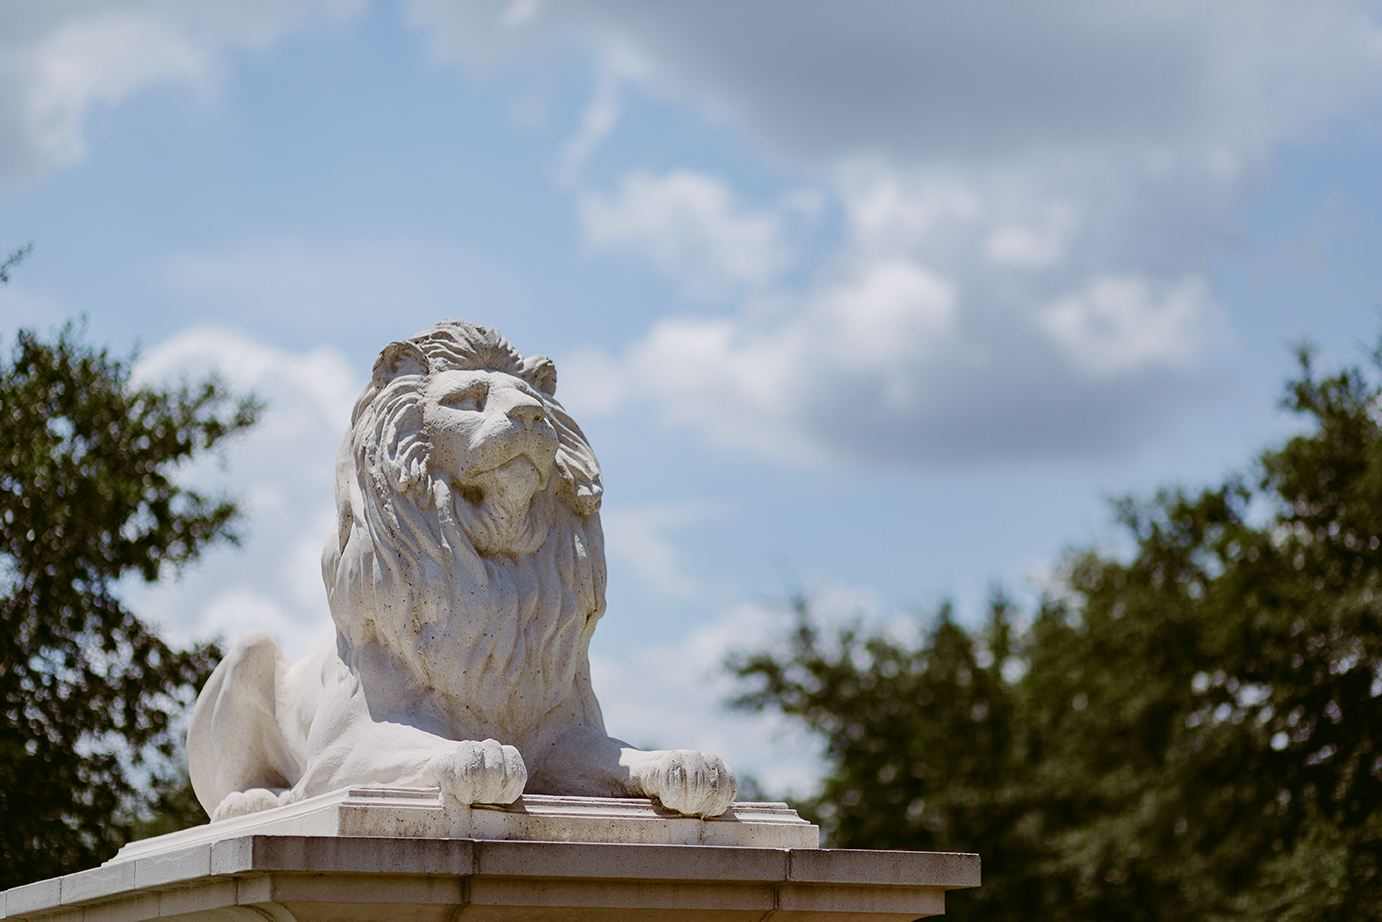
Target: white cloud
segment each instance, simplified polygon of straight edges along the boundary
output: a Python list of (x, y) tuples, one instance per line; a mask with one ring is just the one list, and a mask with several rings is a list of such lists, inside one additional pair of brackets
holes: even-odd
[(614, 197), (588, 192), (581, 195), (578, 207), (587, 244), (597, 250), (631, 251), (648, 257), (659, 270), (681, 283), (684, 289), (695, 295), (716, 294), (737, 285), (763, 286), (772, 281), (791, 259), (783, 242), (780, 221), (772, 213), (748, 211), (738, 204), (729, 188), (720, 179), (687, 171), (675, 171), (660, 177), (638, 172), (625, 177)]
[(650, 398), (666, 420), (695, 428), (719, 443), (791, 458), (869, 458), (916, 464), (1026, 455), (1085, 454), (1134, 445), (1198, 391), (1234, 340), (1213, 295), (1213, 274), (1248, 185), (1260, 178), (1274, 149), (1382, 98), (1382, 39), (1376, 3), (1229, 2), (1217, 4), (1051, 0), (983, 7), (902, 3), (801, 7), (773, 4), (651, 5), (605, 0), (527, 8), (522, 28), (504, 25), (506, 4), (471, 4), (463, 15), (443, 4), (418, 0), (408, 7), (441, 57), (491, 67), (569, 46), (585, 49), (598, 73), (616, 58), (629, 85), (729, 126), (828, 191), (843, 220), (833, 251), (795, 282), (786, 281), (781, 229), (794, 211), (785, 199), (768, 206), (741, 205), (726, 181), (677, 170), (656, 176), (633, 169), (615, 195), (578, 193), (583, 229), (592, 248), (636, 251), (685, 285), (706, 279), (774, 292), (769, 310), (751, 293), (733, 315), (662, 317), (632, 347), (583, 362), (600, 386), (587, 388), (599, 406)]
[(1011, 170), (986, 182), (960, 183), (953, 172), (903, 171), (876, 166), (845, 170), (839, 184), (846, 233), (830, 264), (775, 310), (746, 309), (725, 317), (672, 316), (657, 321), (644, 337), (620, 353), (584, 357), (568, 380), (588, 380), (589, 412), (608, 411), (628, 400), (651, 401), (666, 421), (696, 429), (718, 444), (745, 448), (779, 459), (813, 462), (953, 463), (987, 457), (1045, 456), (1105, 451), (1146, 437), (1156, 419), (1196, 387), (1208, 362), (1233, 341), (1208, 283), (1176, 237), (1160, 255), (1148, 241), (1147, 262), (1181, 269), (1169, 279), (1154, 272), (1091, 275), (1091, 249), (1111, 247), (1105, 227), (1120, 220), (1112, 206), (1100, 210), (1080, 199), (1096, 193), (1078, 188), (1017, 195)]
[[(610, 45), (598, 63), (598, 74), (591, 97), (582, 114), (579, 128), (565, 146), (558, 175), (559, 180), (568, 185), (575, 185), (585, 164), (616, 127), (622, 112), (621, 87), (624, 82), (641, 78), (646, 75), (646, 65), (626, 47), (616, 43)], [(515, 1), (510, 11), (524, 4)], [(506, 13), (504, 20), (507, 25), (511, 17)]]
[(1248, 185), (1262, 177), (1273, 150), (1382, 99), (1382, 6), (1372, 0), (1306, 5), (1280, 0), (1101, 2), (1066, 0), (988, 4), (843, 4), (737, 3), (658, 4), (589, 0), (527, 8), (517, 29), (507, 4), (479, 2), (460, 11), (436, 0), (412, 0), (409, 15), (429, 33), (438, 56), (488, 68), (565, 48), (584, 49), (597, 73), (621, 60), (627, 89), (692, 107), (700, 116), (735, 130), (775, 161), (832, 191), (844, 224), (834, 249), (788, 292), (772, 252), (791, 206), (742, 207), (723, 180), (658, 178), (633, 170), (616, 196), (582, 195), (578, 205), (592, 246), (635, 250), (681, 281), (711, 277), (760, 286), (775, 279), (775, 308), (765, 311), (754, 297), (728, 317), (662, 317), (633, 347), (584, 363), (602, 385), (588, 390), (607, 408), (630, 396), (654, 400), (665, 419), (696, 428), (717, 442), (793, 458), (874, 458), (914, 464), (1028, 454), (1097, 452), (1133, 444), (1198, 391), (1233, 339), (1212, 294), (1213, 273)]
[(184, 472), (184, 481), (203, 489), (221, 490), (243, 498), (245, 540), (240, 551), (213, 550), (180, 581), (135, 589), (129, 595), (137, 610), (162, 622), (176, 640), (221, 634), (230, 642), (252, 626), (273, 632), (291, 659), (333, 634), (320, 572), (320, 553), (334, 522), (334, 455), (362, 383), (341, 354), (325, 346), (305, 353), (290, 353), (224, 329), (190, 329), (150, 351), (136, 367), (136, 380), (157, 382), (200, 379), (215, 368), (237, 394), (253, 391), (268, 404), (258, 425), (226, 448), (224, 469), (214, 458), (203, 459)]
[[(878, 456), (923, 463), (943, 442), (954, 457), (1025, 451), (1088, 450), (1126, 442), (1131, 418), (1164, 412), (1227, 338), (1207, 284), (1242, 193), (1274, 149), (1380, 97), (1382, 66), (1377, 4), (1233, 0), (1219, 4), (1061, 0), (984, 7), (886, 2), (860, 7), (730, 3), (646, 4), (617, 0), (410, 1), (404, 14), (427, 33), (434, 57), (485, 70), (578, 47), (592, 62), (593, 94), (557, 171), (573, 182), (588, 158), (609, 148), (623, 93), (635, 90), (691, 106), (831, 191), (845, 222), (836, 250), (767, 313), (752, 307), (712, 320), (665, 317), (629, 350), (606, 357), (607, 405), (636, 390), (654, 396), (666, 418), (695, 426), (720, 441), (787, 456)], [(0, 7), (0, 184), (28, 178), (84, 157), (87, 115), (155, 84), (212, 87), (229, 50), (264, 48), (305, 23), (354, 15), (364, 0), (178, 3), (171, 0), (65, 1)], [(614, 193), (576, 192), (589, 246), (641, 254), (695, 295), (779, 290), (793, 255), (782, 238), (791, 203), (757, 207), (740, 201), (723, 179), (683, 170), (654, 174), (633, 169)], [(230, 309), (270, 312), (304, 329), (330, 316), (330, 300), (395, 302), (376, 264), (391, 260), (394, 280), (419, 277), (417, 257), (360, 242), (328, 254), (279, 240), (227, 254), (185, 258), (167, 271), (175, 287)], [(1058, 420), (1081, 420), (1073, 439)], [(428, 314), (456, 312), (449, 301)]]
[(900, 162), (1026, 157), (1056, 148), (1099, 149), (1111, 144), (1229, 163), (1238, 153), (1309, 128), (1376, 93), (1380, 54), (1376, 3), (1361, 1), (1303, 5), (1285, 0), (1231, 0), (1210, 5), (1184, 0), (1106, 3), (1081, 0), (984, 4), (920, 4), (898, 0), (865, 5), (713, 1), (690, 4), (649, 4), (626, 0), (588, 0), (526, 7), (519, 27), (511, 3), (491, 0), (461, 5), (437, 0), (410, 0), (409, 19), (427, 29), (436, 55), (486, 67), (546, 51), (556, 41), (572, 41), (595, 55), (633, 57), (646, 64), (646, 85), (728, 123), (792, 161), (831, 163), (862, 154), (886, 156)]
[[(844, 371), (852, 370), (857, 356), (871, 356), (882, 364), (923, 358), (953, 334), (957, 311), (957, 295), (953, 284), (920, 265), (901, 257), (865, 262), (856, 273), (821, 293), (818, 309), (807, 313), (805, 320), (816, 328), (809, 337), (820, 342), (819, 351), (839, 355)], [(812, 370), (818, 374), (821, 369), (817, 364)]]
[(285, 2), (227, 0), (190, 4), (167, 0), (53, 0), (41, 3), (13, 3), (0, 6), (0, 186), (32, 179), (51, 169), (78, 162), (86, 156), (85, 123), (93, 106), (114, 106), (132, 94), (155, 84), (173, 82), (206, 89), (226, 49), (261, 49), (318, 15), (340, 19), (359, 11), (363, 0), (292, 0)]
[(862, 397), (873, 403), (865, 412), (903, 413), (926, 401), (930, 387), (917, 372), (941, 360), (953, 343), (958, 304), (954, 286), (925, 267), (899, 258), (863, 264), (821, 287), (803, 309), (781, 318), (671, 318), (661, 321), (623, 356), (622, 364), (587, 362), (604, 373), (599, 389), (607, 395), (612, 388), (610, 369), (620, 368), (625, 396), (656, 400), (668, 421), (695, 426), (721, 445), (746, 445), (771, 457), (819, 461), (840, 454), (832, 438), (821, 438), (820, 425), (843, 414), (859, 414), (849, 403)]
[(568, 184), (573, 184), (589, 158), (616, 126), (621, 110), (621, 101), (619, 95), (619, 76), (612, 68), (607, 66), (597, 82), (596, 88), (584, 112), (579, 129), (566, 145), (558, 178)]
[(1056, 342), (1082, 368), (1094, 377), (1101, 378), (1142, 369), (1150, 365), (1180, 366), (1189, 363), (1204, 350), (1207, 338), (1217, 333), (1216, 314), (1205, 281), (1191, 277), (1169, 286), (1153, 286), (1146, 278), (1102, 276), (1091, 280), (1080, 293), (1058, 300), (1042, 316), (1041, 323)]
[(873, 256), (884, 256), (929, 247), (961, 233), (985, 216), (983, 190), (968, 177), (951, 171), (932, 171), (922, 174), (913, 174), (873, 161), (850, 161), (837, 171), (838, 194), (845, 210), (850, 244), (856, 251)]
[(1050, 268), (1062, 262), (1067, 253), (1074, 222), (1073, 209), (1054, 202), (1041, 224), (1006, 224), (995, 227), (989, 234), (983, 245), (984, 256), (996, 266), (1001, 268), (1038, 270)]
[(798, 408), (793, 394), (798, 377), (805, 369), (798, 360), (801, 349), (810, 347), (797, 329), (759, 331), (733, 319), (672, 318), (661, 321), (621, 358), (625, 395), (656, 400), (666, 420), (695, 427), (720, 444), (746, 446), (774, 457), (819, 456), (816, 447), (799, 433), (794, 416)]
[[(720, 445), (745, 447), (770, 457), (810, 462), (867, 461), (909, 464), (950, 463), (992, 456), (1071, 454), (1105, 450), (1145, 436), (1153, 419), (1197, 382), (1197, 370), (1232, 340), (1204, 277), (1188, 271), (1168, 280), (1150, 273), (1088, 276), (1089, 248), (1108, 245), (1107, 224), (1120, 220), (1113, 205), (1100, 209), (1086, 202), (1099, 191), (1071, 185), (1040, 194), (1009, 169), (967, 183), (952, 170), (911, 170), (855, 163), (841, 169), (838, 187), (846, 232), (830, 264), (776, 310), (747, 309), (727, 317), (665, 317), (623, 353), (583, 356), (567, 381), (587, 381), (588, 412), (608, 411), (628, 400), (651, 401), (669, 423), (693, 427)], [(1190, 264), (1177, 237), (1162, 261), (1171, 266)]]

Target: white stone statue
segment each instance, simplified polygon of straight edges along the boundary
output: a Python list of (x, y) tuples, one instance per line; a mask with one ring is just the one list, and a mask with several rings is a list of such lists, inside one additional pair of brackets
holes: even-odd
[(430, 786), (465, 804), (508, 804), (524, 793), (647, 798), (686, 815), (715, 816), (727, 811), (736, 791), (735, 777), (719, 756), (690, 750), (640, 751), (607, 735), (590, 680), (588, 646), (604, 604), (606, 573), (599, 513), (602, 488), (597, 461), (581, 430), (554, 397), (557, 372), (546, 356), (522, 357), (493, 329), (447, 319), (409, 339), (385, 346), (355, 407), (338, 455), (336, 477), (337, 522), (323, 553), (323, 574), (337, 635), (290, 667), (268, 632), (251, 630), (235, 644), (199, 696), (191, 718), (187, 747), (192, 786), (214, 822), (355, 785)]

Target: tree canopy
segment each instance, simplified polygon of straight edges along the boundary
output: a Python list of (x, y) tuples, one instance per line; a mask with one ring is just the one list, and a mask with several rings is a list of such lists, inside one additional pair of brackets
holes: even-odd
[(1116, 503), (1117, 521), (1133, 543), (1130, 555), (1090, 549), (1069, 553), (1057, 585), (1033, 613), (997, 596), (986, 624), (968, 630), (943, 609), (909, 640), (856, 624), (826, 630), (807, 598), (796, 599), (796, 628), (786, 645), (735, 656), (728, 665), (743, 683), (742, 708), (777, 710), (804, 723), (824, 739), (828, 772), (818, 794), (800, 805), (834, 846), (978, 851), (984, 862), (984, 887), (948, 898), (948, 916), (989, 920), (1382, 919), (1382, 458), (1382, 387), (1358, 367), (1320, 378), (1305, 348), (1282, 405), (1309, 421), (1307, 431), (1262, 454), (1247, 471), (1201, 491), (1167, 490), (1149, 499)]
[(181, 487), (174, 479), (178, 466), (254, 423), (259, 408), (252, 399), (235, 399), (214, 379), (169, 390), (131, 384), (129, 365), (87, 345), (70, 325), (51, 339), (21, 330), (0, 365), (0, 688), (0, 889), (90, 866), (110, 856), (129, 836), (141, 813), (162, 799), (165, 807), (179, 802), (170, 758), (181, 742), (173, 737), (176, 719), (220, 656), (213, 643), (174, 650), (121, 602), (117, 587), (129, 575), (152, 582), (192, 561), (215, 540), (234, 540), (235, 503)]

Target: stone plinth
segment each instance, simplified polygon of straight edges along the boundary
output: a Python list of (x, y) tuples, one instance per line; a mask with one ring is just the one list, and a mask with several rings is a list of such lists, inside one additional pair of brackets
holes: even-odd
[(5, 918), (81, 922), (243, 920), (247, 922), (408, 922), (430, 920), (645, 922), (732, 920), (902, 922), (944, 912), (944, 890), (979, 884), (979, 860), (977, 855), (935, 853), (451, 839), (272, 836), (249, 835), (109, 864), (97, 869), (10, 890), (5, 895)]
[[(451, 808), (432, 790), (352, 789), (279, 809), (132, 844), (100, 868), (13, 889), (3, 894), (3, 919), (55, 922), (375, 922), (483, 922), (772, 920), (776, 922), (903, 922), (943, 912), (945, 890), (979, 886), (979, 855), (815, 848), (816, 829), (782, 804), (736, 804), (723, 816), (708, 820), (661, 813), (645, 801), (526, 796), (510, 808)], [(695, 844), (739, 840), (756, 844)]]
[(442, 796), (438, 788), (360, 786), (326, 794), (294, 804), (126, 845), (114, 860), (136, 858), (223, 838), (256, 835), (343, 836), (529, 840), (676, 845), (726, 845), (783, 848), (815, 848), (819, 842), (819, 828), (803, 820), (784, 803), (735, 802), (723, 815), (707, 818), (690, 817), (655, 806), (645, 798), (627, 799), (523, 795), (511, 806), (467, 805)]

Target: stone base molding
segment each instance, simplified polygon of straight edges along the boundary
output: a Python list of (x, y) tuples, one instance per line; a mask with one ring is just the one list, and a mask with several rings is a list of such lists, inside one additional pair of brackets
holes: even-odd
[(3, 894), (0, 919), (63, 922), (552, 922), (563, 919), (596, 922), (729, 922), (904, 922), (944, 912), (944, 891), (980, 885), (980, 858), (972, 854), (821, 849), (817, 830), (783, 803), (737, 803), (710, 820), (684, 816), (641, 799), (524, 796), (506, 807), (468, 806), (441, 797), (439, 790), (368, 787), (338, 791), (303, 802), (131, 844), (100, 868), (12, 889)]
[(594, 922), (710, 922), (716, 920), (791, 922), (904, 922), (944, 912), (944, 891), (979, 885), (980, 857), (973, 854), (493, 840), (249, 835), (106, 864), (100, 868), (13, 889), (4, 893), (4, 919), (55, 922), (487, 922), (550, 922), (579, 919)]

